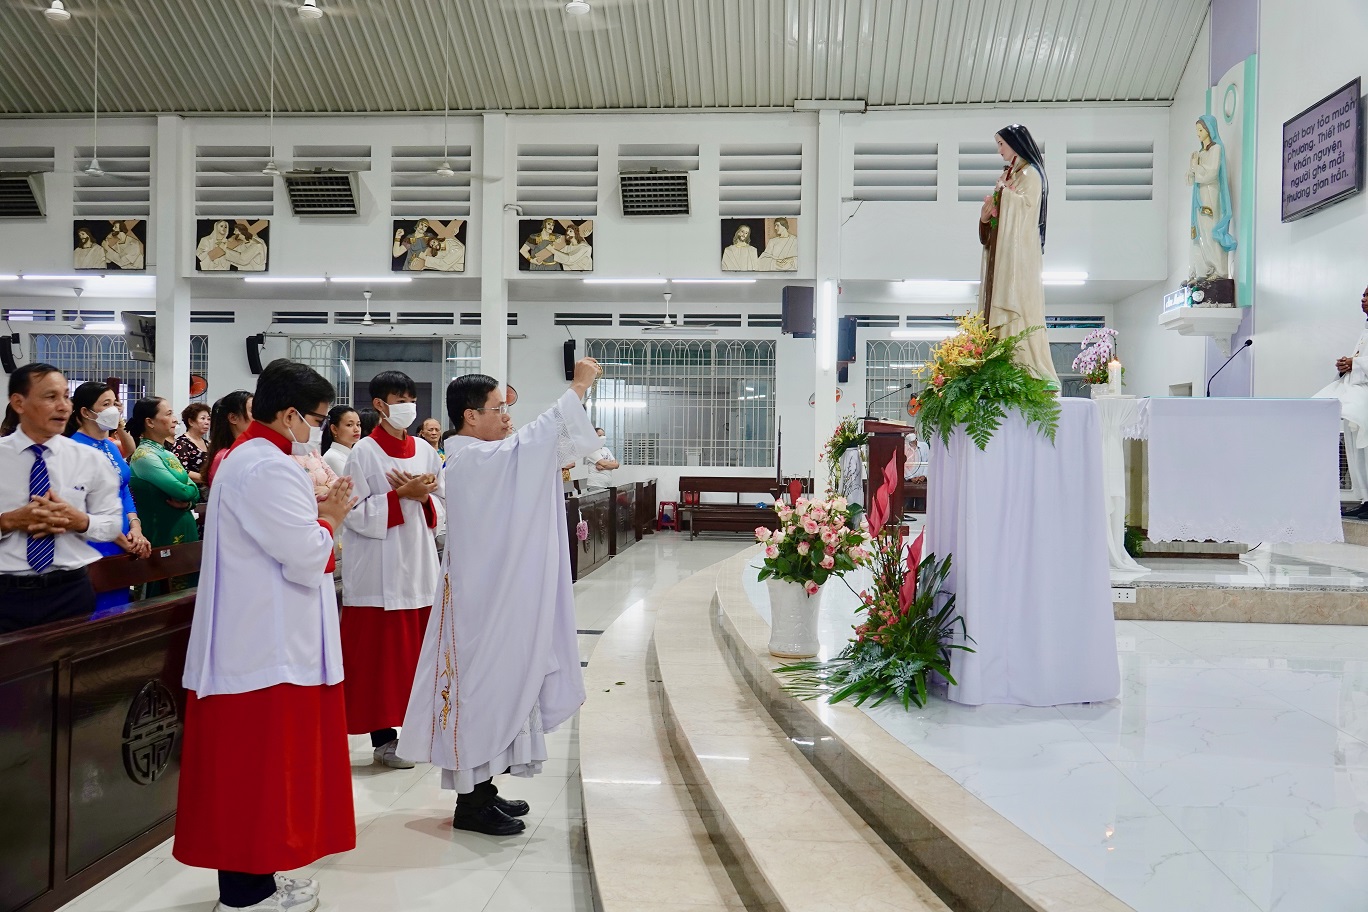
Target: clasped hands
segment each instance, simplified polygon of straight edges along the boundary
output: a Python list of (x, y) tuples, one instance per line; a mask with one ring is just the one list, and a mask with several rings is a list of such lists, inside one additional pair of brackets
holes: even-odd
[(21, 531), (33, 538), (41, 538), (69, 532), (85, 532), (89, 527), (89, 516), (61, 499), (54, 491), (49, 490), (45, 495), (33, 495), (26, 505), (3, 514), (3, 531)]
[(1353, 358), (1347, 356), (1336, 359), (1336, 369), (1338, 374), (1342, 376), (1351, 372), (1353, 368)]
[(395, 493), (400, 497), (420, 501), (426, 501), (428, 497), (436, 491), (438, 486), (436, 474), (426, 473), (415, 475), (395, 469), (387, 472), (386, 477)]

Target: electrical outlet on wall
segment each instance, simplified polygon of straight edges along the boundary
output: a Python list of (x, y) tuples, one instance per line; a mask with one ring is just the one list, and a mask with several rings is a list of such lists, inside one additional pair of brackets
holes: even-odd
[(1112, 587), (1113, 604), (1117, 603), (1132, 604), (1136, 603), (1136, 589), (1132, 587)]

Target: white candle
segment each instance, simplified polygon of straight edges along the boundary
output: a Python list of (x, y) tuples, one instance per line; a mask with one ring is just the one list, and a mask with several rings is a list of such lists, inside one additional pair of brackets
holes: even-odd
[(1118, 359), (1112, 359), (1108, 365), (1108, 394), (1114, 396), (1119, 396), (1121, 393), (1121, 376), (1122, 366)]

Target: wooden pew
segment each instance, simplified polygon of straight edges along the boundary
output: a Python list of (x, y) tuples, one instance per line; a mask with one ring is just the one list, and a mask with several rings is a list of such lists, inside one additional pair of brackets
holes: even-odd
[[(50, 912), (170, 838), (174, 827), (185, 700), (181, 682), (196, 592), (192, 589), (139, 601), (95, 619), (74, 619), (0, 635), (0, 768), (6, 771), (0, 786), (0, 910)], [(88, 568), (94, 587), (101, 593), (132, 588), (199, 571), (200, 543), (153, 549), (152, 558), (140, 560), (124, 555), (102, 559)]]
[[(778, 517), (772, 509), (757, 509), (753, 503), (742, 502), (742, 495), (760, 495), (778, 501), (785, 491), (774, 477), (699, 476), (682, 476), (679, 483), (681, 517), (689, 523), (691, 539), (697, 537), (700, 532), (735, 532), (752, 533), (757, 527), (778, 528)], [(703, 503), (702, 496), (711, 493), (735, 494), (735, 504)]]

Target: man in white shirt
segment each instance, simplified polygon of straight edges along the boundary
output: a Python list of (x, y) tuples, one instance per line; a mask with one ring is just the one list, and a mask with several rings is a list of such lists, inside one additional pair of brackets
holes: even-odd
[(538, 773), (548, 754), (544, 736), (571, 718), (586, 697), (578, 651), (565, 510), (558, 469), (601, 446), (581, 402), (600, 370), (594, 360), (577, 362), (571, 388), (547, 411), (509, 436), (507, 406), (497, 380), (481, 374), (453, 379), (446, 393), (450, 420), (459, 433), (447, 442), (447, 502), (450, 515), (442, 575), (404, 721), (399, 756), (442, 767), (442, 787), (458, 792), (453, 827), (498, 836), (522, 833), (528, 803), (500, 798), (491, 777), (506, 773), (527, 778)]
[(91, 615), (95, 608), (95, 595), (85, 567), (102, 557), (88, 542), (112, 542), (122, 531), (123, 512), (117, 474), (101, 452), (62, 436), (72, 411), (67, 380), (55, 366), (33, 362), (17, 369), (9, 378), (6, 426), (15, 425), (14, 433), (0, 439), (0, 634), (55, 621)]
[(605, 490), (612, 486), (612, 471), (620, 467), (620, 463), (616, 460), (612, 451), (606, 444), (606, 433), (602, 427), (594, 429), (600, 440), (605, 442), (601, 447), (582, 461), (589, 469), (586, 481), (586, 486), (589, 491), (596, 491)]
[(218, 870), (220, 897), (216, 912), (310, 912), (317, 907), (318, 884), (276, 874), (355, 847), (355, 823), (342, 686), (343, 670), (333, 571), (333, 539), (354, 504), (351, 480), (340, 477), (319, 502), (312, 483), (291, 456), (295, 445), (316, 442), (335, 392), (329, 382), (307, 366), (279, 358), (262, 371), (253, 399), (254, 420), (235, 442), (215, 474), (205, 526), (203, 557), (183, 680), (187, 698), (173, 857), (187, 865)]
[(922, 482), (926, 481), (929, 469), (930, 457), (930, 447), (928, 442), (919, 440), (916, 430), (914, 429), (909, 433), (905, 435), (905, 464), (904, 477), (906, 481)]
[[(1346, 516), (1358, 519), (1368, 519), (1368, 326), (1365, 326), (1352, 354), (1338, 358), (1336, 362), (1337, 379), (1316, 394), (1314, 398), (1337, 398), (1341, 404), (1345, 450), (1355, 495), (1362, 501), (1354, 510), (1346, 512)], [(1360, 308), (1368, 317), (1368, 289), (1364, 290)]]
[(346, 693), (348, 734), (370, 734), (375, 762), (392, 768), (411, 769), (413, 764), (397, 756), (398, 726), (403, 720), (440, 571), (435, 536), (445, 514), (441, 459), (427, 440), (407, 432), (417, 418), (416, 385), (408, 375), (398, 371), (386, 371), (376, 375), (368, 384), (373, 406), (382, 418), (372, 433), (354, 445), (344, 470), (354, 484), (359, 507), (347, 518), (342, 540), (343, 607), (341, 613), (342, 647), (347, 672)]

